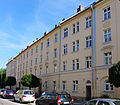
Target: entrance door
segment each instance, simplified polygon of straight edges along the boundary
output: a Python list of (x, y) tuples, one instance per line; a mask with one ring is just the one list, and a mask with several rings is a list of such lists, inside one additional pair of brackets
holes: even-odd
[(91, 86), (86, 86), (86, 100), (90, 100), (91, 98)]

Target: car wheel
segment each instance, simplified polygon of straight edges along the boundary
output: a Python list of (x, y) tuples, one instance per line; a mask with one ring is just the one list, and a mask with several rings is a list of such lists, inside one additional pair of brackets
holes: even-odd
[(18, 100), (21, 102), (19, 103), (22, 103), (22, 99)]

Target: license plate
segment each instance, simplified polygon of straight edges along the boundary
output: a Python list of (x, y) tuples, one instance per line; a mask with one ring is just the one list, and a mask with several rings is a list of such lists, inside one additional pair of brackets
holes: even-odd
[(9, 94), (12, 95), (14, 94)]
[(69, 104), (69, 102), (64, 102), (64, 104)]

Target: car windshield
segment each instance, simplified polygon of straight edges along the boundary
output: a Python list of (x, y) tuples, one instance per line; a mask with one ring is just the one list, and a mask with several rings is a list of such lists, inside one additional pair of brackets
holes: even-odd
[(27, 95), (33, 95), (35, 93), (32, 91), (24, 91), (24, 94)]
[(68, 94), (61, 94), (60, 97), (61, 100), (71, 100), (71, 96)]
[(114, 101), (113, 103), (116, 105), (120, 105), (120, 101)]

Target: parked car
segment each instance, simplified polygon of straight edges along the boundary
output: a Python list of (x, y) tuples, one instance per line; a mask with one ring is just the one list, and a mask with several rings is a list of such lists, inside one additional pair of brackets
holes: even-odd
[(73, 105), (74, 100), (73, 99), (71, 95), (67, 93), (62, 92), (60, 93), (46, 93), (42, 94), (42, 96), (37, 99), (36, 100), (35, 104), (38, 105)]
[(19, 101), (20, 103), (25, 102), (34, 102), (35, 100), (35, 95), (33, 91), (31, 90), (18, 90), (14, 95), (14, 101)]
[(13, 98), (14, 96), (14, 91), (12, 90), (6, 90), (4, 91), (2, 96), (4, 97), (2, 98)]
[(120, 105), (120, 100), (114, 99), (94, 99), (92, 100), (91, 100), (85, 103), (84, 105)]
[(0, 96), (2, 97), (3, 96), (3, 92), (8, 89), (0, 89)]

